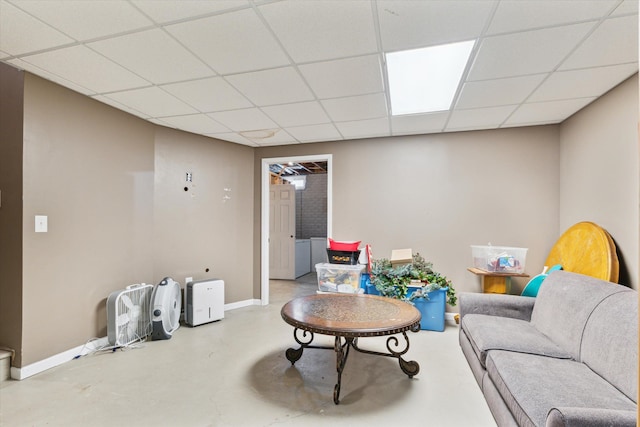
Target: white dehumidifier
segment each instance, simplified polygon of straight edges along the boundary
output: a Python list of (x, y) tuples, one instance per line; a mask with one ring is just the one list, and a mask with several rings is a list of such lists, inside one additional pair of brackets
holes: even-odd
[(186, 303), (185, 318), (185, 323), (191, 326), (195, 326), (219, 320), (224, 318), (224, 281), (219, 279), (209, 279), (186, 283), (185, 291), (185, 299)]

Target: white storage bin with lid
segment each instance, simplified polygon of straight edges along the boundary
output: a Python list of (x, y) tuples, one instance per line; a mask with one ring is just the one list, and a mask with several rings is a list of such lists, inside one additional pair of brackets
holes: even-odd
[(500, 246), (489, 246), (471, 245), (473, 266), (477, 268), (488, 272), (520, 274), (524, 272), (526, 259), (526, 254), (529, 248), (524, 248)]
[(315, 265), (317, 273), (319, 291), (326, 292), (355, 293), (359, 293), (360, 285), (360, 276), (365, 267), (364, 265), (331, 264), (327, 263), (320, 263)]

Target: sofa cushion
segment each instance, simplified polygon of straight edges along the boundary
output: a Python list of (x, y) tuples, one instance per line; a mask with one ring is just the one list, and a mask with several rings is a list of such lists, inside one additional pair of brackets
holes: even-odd
[(546, 279), (537, 296), (530, 322), (541, 332), (562, 348), (570, 353), (574, 359), (580, 361), (580, 349), (583, 333), (587, 320), (596, 306), (606, 297), (615, 293), (628, 290), (622, 286), (590, 277), (564, 271), (553, 271)]
[(475, 353), (483, 367), (486, 367), (486, 355), (489, 350), (506, 350), (524, 353), (528, 353), (560, 358), (571, 358), (571, 354), (561, 348), (540, 332), (527, 321), (510, 318), (506, 318), (480, 314), (468, 314), (462, 320), (461, 327), (468, 338)]
[(496, 386), (509, 409), (520, 426), (544, 426), (547, 415), (552, 408), (564, 407), (605, 409), (629, 411), (636, 411), (635, 403), (609, 383), (589, 369), (585, 364), (569, 359), (561, 359), (522, 353), (494, 350), (488, 353), (486, 364), (488, 377)]
[(627, 291), (617, 293), (606, 298), (595, 308), (587, 323), (583, 337), (580, 357), (591, 369), (611, 383), (631, 399), (637, 402), (638, 356), (638, 295), (636, 291), (628, 289)]

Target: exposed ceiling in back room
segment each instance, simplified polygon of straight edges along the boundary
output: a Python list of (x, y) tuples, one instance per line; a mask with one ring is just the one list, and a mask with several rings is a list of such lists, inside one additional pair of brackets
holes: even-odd
[[(339, 1), (237, 0), (201, 1), (183, 0), (44, 1), (0, 0), (0, 60), (157, 124), (249, 146), (262, 146), (560, 123), (638, 71), (638, 2), (634, 0), (487, 0), (461, 1), (343, 0)], [(470, 53), (448, 108), (425, 114), (392, 115), (386, 54), (472, 40)]]

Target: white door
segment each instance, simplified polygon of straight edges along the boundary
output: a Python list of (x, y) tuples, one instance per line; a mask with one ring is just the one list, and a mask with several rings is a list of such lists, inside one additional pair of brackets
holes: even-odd
[(291, 280), (295, 279), (295, 228), (296, 223), (295, 219), (295, 187), (291, 184), (275, 184), (270, 186), (269, 217), (270, 226), (269, 235), (269, 278)]

